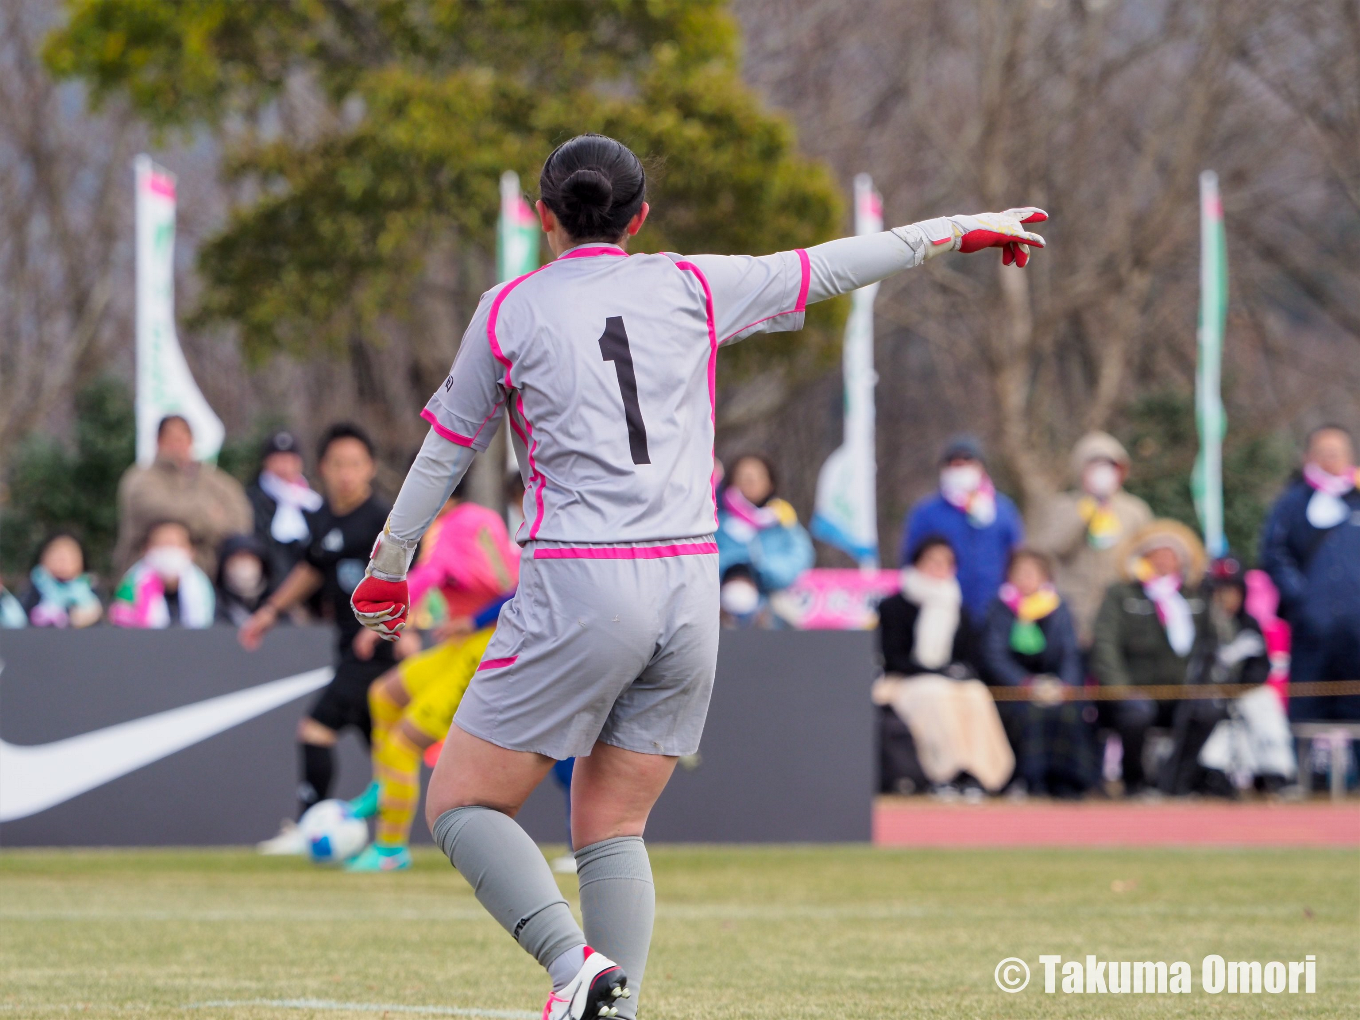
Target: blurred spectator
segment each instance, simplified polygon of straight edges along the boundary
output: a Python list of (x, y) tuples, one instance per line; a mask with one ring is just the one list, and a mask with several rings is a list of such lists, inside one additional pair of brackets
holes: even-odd
[(206, 576), (216, 575), (216, 550), (225, 536), (252, 531), (251, 508), (238, 481), (211, 465), (192, 460), (193, 436), (188, 422), (175, 414), (159, 422), (156, 459), (150, 467), (131, 466), (119, 483), (119, 535), (114, 554), (115, 570), (126, 570), (137, 553), (137, 545), (149, 532), (153, 521), (176, 520), (189, 530), (195, 563)]
[(723, 627), (738, 629), (774, 629), (778, 624), (771, 610), (769, 601), (760, 591), (758, 579), (750, 565), (745, 563), (737, 563), (721, 574), (720, 603), (720, 620)]
[(1079, 489), (1055, 496), (1030, 517), (1029, 547), (1048, 556), (1054, 564), (1053, 582), (1070, 609), (1081, 648), (1090, 648), (1095, 618), (1108, 587), (1119, 578), (1115, 550), (1119, 543), (1152, 520), (1152, 514), (1145, 501), (1123, 490), (1130, 462), (1127, 452), (1117, 439), (1099, 430), (1085, 435), (1073, 449), (1071, 468)]
[(190, 530), (180, 521), (166, 520), (153, 523), (148, 530), (142, 557), (125, 573), (109, 607), (109, 620), (118, 627), (158, 629), (169, 627), (204, 628), (213, 625), (215, 610), (215, 597), (212, 584), (208, 577), (194, 562)]
[[(716, 538), (719, 551), (719, 574), (723, 584), (723, 606), (728, 615), (749, 625), (760, 617), (765, 602), (773, 594), (789, 586), (814, 563), (812, 542), (792, 506), (776, 495), (777, 481), (773, 468), (764, 457), (747, 453), (734, 462), (718, 497), (718, 528)], [(750, 588), (754, 587), (757, 598), (751, 599)]]
[(219, 551), (219, 567), (216, 590), (216, 620), (239, 628), (263, 603), (271, 588), (271, 568), (266, 556), (266, 548), (256, 535), (237, 535), (226, 538)]
[[(956, 559), (948, 540), (941, 536), (925, 536), (916, 548), (911, 565), (902, 570), (902, 592), (884, 600), (880, 606), (880, 639), (885, 675), (874, 684), (873, 702), (880, 707), (888, 706), (906, 728), (922, 776), (942, 794), (957, 784), (980, 797), (982, 788), (995, 792), (1007, 784), (1014, 767), (1014, 759), (993, 700), (979, 681), (971, 661), (971, 639), (957, 576)], [(904, 736), (893, 729), (891, 717), (879, 716), (883, 743)]]
[[(1118, 561), (1124, 579), (1109, 588), (1095, 621), (1092, 670), (1099, 683), (1106, 686), (1180, 685), (1188, 682), (1191, 659), (1209, 635), (1207, 605), (1197, 592), (1204, 573), (1205, 553), (1197, 536), (1185, 524), (1160, 518), (1143, 527), (1120, 547)], [(1104, 703), (1108, 724), (1119, 734), (1123, 747), (1123, 780), (1127, 795), (1140, 793), (1146, 785), (1143, 762), (1144, 741), (1149, 727), (1172, 725), (1175, 702), (1138, 698)]]
[(1052, 572), (1044, 555), (1023, 548), (1012, 555), (1005, 581), (990, 609), (980, 645), (982, 671), (992, 684), (1030, 688), (1033, 701), (1003, 703), (999, 708), (1006, 718), (1018, 761), (1017, 772), (1028, 793), (1066, 798), (1079, 797), (1095, 782), (1096, 770), (1093, 736), (1082, 715), (1085, 705), (1066, 700), (1066, 689), (1082, 687), (1084, 678), (1072, 615), (1052, 583)]
[[(1231, 557), (1213, 562), (1208, 583), (1208, 638), (1190, 668), (1190, 682), (1213, 684), (1263, 684), (1269, 675), (1270, 665), (1260, 624), (1246, 610), (1247, 586), (1241, 564)], [(1179, 795), (1191, 793), (1232, 793), (1232, 788), (1225, 776), (1213, 776), (1200, 764), (1201, 752), (1215, 727), (1229, 716), (1227, 698), (1182, 700), (1173, 710), (1172, 753), (1161, 774), (1158, 785), (1164, 793)], [(1278, 711), (1279, 700), (1273, 696), (1268, 701)], [(1285, 747), (1290, 743), (1285, 725)]]
[[(1360, 491), (1352, 438), (1341, 426), (1327, 425), (1314, 430), (1309, 437), (1304, 468), (1275, 503), (1263, 532), (1261, 563), (1280, 591), (1280, 614), (1292, 627), (1291, 681), (1298, 683), (1360, 679)], [(1320, 698), (1290, 697), (1289, 714), (1294, 720), (1360, 720), (1360, 695)]]
[(254, 533), (263, 548), (269, 576), (274, 582), (281, 581), (304, 556), (310, 536), (306, 514), (315, 513), (323, 504), (323, 497), (311, 488), (303, 474), (304, 464), (297, 438), (287, 431), (278, 431), (266, 440), (261, 457), (261, 467), (256, 479), (245, 491), (254, 515)]
[(25, 627), (27, 623), (27, 617), (18, 599), (6, 589), (2, 581), (0, 581), (0, 629), (16, 629)]
[(925, 536), (938, 534), (947, 539), (957, 558), (958, 582), (962, 592), (963, 606), (975, 627), (981, 625), (988, 606), (1004, 579), (1006, 563), (1013, 549), (1023, 543), (1023, 524), (1014, 503), (1003, 494), (997, 493), (985, 469), (983, 451), (978, 441), (970, 436), (958, 436), (946, 443), (940, 455), (940, 491), (918, 503), (911, 511), (901, 542), (899, 562), (906, 565)]
[(98, 622), (103, 617), (103, 609), (90, 577), (85, 571), (85, 552), (79, 540), (70, 532), (58, 531), (49, 536), (40, 546), (36, 563), (30, 573), (30, 586), (21, 599), (22, 608), (33, 627), (86, 627)]

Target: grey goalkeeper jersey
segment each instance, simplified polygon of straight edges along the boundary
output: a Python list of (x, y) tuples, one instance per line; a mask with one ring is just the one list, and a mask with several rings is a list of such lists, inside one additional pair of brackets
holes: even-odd
[(629, 543), (709, 535), (716, 529), (712, 479), (717, 348), (758, 332), (801, 329), (810, 286), (809, 256), (801, 249), (762, 257), (625, 253), (615, 246), (592, 244), (577, 247), (532, 273), (486, 292), (471, 320), (450, 373), (421, 413), (435, 432), (457, 445), (485, 450), (507, 408), (514, 445), (525, 484), (524, 522), (516, 540)]

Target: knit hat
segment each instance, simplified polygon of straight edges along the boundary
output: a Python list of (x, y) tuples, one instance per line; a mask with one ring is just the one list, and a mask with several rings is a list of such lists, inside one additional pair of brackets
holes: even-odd
[(1094, 460), (1108, 460), (1126, 469), (1130, 466), (1130, 457), (1124, 446), (1114, 436), (1102, 431), (1092, 431), (1083, 436), (1074, 447), (1071, 456), (1071, 472), (1079, 482), (1087, 465)]
[(970, 434), (959, 434), (950, 438), (941, 449), (939, 460), (939, 464), (946, 464), (953, 459), (968, 459), (985, 462), (985, 456), (981, 442), (974, 436)]
[(1207, 558), (1203, 544), (1194, 531), (1179, 521), (1160, 518), (1150, 522), (1123, 542), (1116, 552), (1116, 561), (1119, 565), (1121, 575), (1125, 581), (1136, 580), (1134, 568), (1138, 560), (1157, 548), (1171, 548), (1179, 559), (1182, 578), (1187, 586), (1197, 585), (1203, 577)]

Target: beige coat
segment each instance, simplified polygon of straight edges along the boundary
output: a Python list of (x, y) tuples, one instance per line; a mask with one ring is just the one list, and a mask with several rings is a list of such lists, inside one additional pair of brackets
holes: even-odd
[(217, 550), (223, 539), (232, 534), (251, 533), (253, 529), (252, 512), (242, 487), (234, 478), (208, 464), (194, 464), (183, 470), (168, 460), (159, 459), (148, 467), (131, 466), (119, 483), (119, 533), (114, 555), (115, 572), (120, 576), (138, 557), (150, 526), (160, 521), (173, 520), (187, 525), (194, 545), (194, 562), (212, 578), (216, 576)]
[[(1122, 542), (1103, 549), (1092, 547), (1087, 540), (1087, 526), (1077, 507), (1084, 494), (1078, 491), (1059, 494), (1051, 499), (1028, 523), (1028, 545), (1050, 557), (1053, 563), (1055, 586), (1071, 608), (1081, 647), (1090, 647), (1094, 636), (1094, 622), (1108, 587), (1120, 579), (1119, 548)], [(1153, 515), (1145, 501), (1120, 489), (1111, 499), (1110, 508), (1121, 525), (1124, 538), (1131, 536), (1153, 519)]]

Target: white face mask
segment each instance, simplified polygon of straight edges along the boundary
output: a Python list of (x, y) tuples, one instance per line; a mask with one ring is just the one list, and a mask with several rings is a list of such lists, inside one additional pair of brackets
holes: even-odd
[(164, 580), (177, 579), (190, 566), (192, 559), (189, 552), (178, 546), (160, 546), (148, 550), (145, 556), (145, 560), (149, 567)]
[(760, 594), (757, 588), (747, 580), (737, 579), (728, 582), (721, 587), (720, 602), (722, 609), (733, 616), (747, 616), (759, 607)]
[(226, 587), (237, 595), (249, 596), (255, 594), (261, 585), (263, 573), (262, 566), (257, 559), (247, 556), (233, 557), (225, 566), (223, 579)]
[(975, 464), (967, 464), (944, 468), (940, 474), (940, 488), (946, 494), (958, 496), (971, 494), (977, 491), (981, 484), (983, 474), (981, 467)]
[(1105, 499), (1111, 496), (1119, 489), (1121, 482), (1119, 469), (1114, 465), (1105, 461), (1097, 461), (1088, 465), (1084, 473), (1084, 489), (1091, 495), (1099, 499)]

